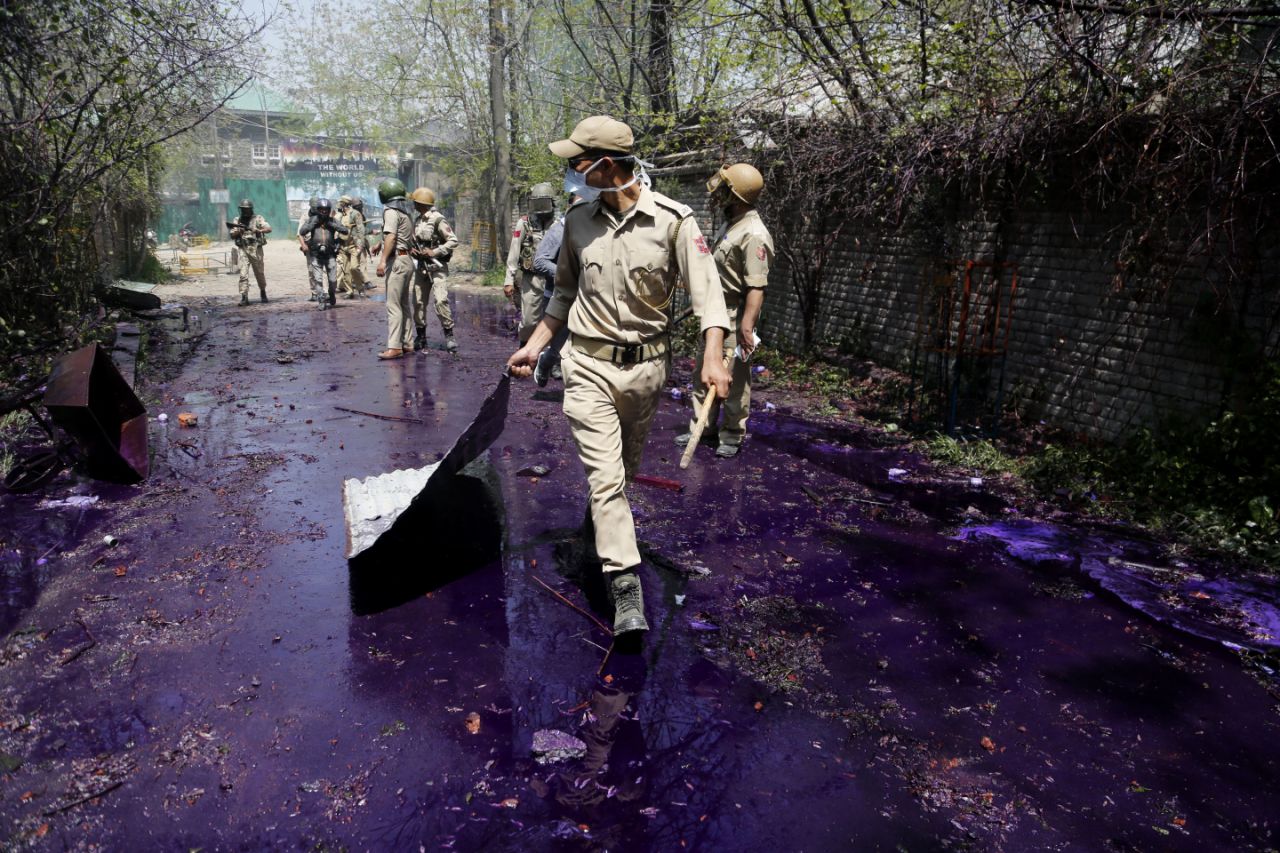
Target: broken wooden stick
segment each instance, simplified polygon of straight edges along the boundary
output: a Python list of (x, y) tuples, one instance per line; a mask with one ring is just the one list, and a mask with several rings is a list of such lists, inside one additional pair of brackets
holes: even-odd
[(389, 421), (412, 423), (421, 425), (425, 425), (425, 421), (421, 419), (395, 416), (386, 415), (358, 410), (340, 406), (334, 406), (335, 409), (346, 412)]

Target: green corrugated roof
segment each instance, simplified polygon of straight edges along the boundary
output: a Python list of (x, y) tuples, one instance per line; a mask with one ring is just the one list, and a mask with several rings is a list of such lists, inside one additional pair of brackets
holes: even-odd
[(226, 109), (235, 111), (252, 112), (265, 112), (280, 114), (305, 114), (303, 110), (278, 93), (266, 88), (255, 82), (251, 82), (225, 104)]

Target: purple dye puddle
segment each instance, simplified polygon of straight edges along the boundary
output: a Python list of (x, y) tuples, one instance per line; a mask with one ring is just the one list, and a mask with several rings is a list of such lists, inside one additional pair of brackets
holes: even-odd
[[(688, 407), (663, 401), (641, 471), (683, 482), (684, 493), (635, 485), (628, 491), (648, 560), (642, 572), (651, 631), (640, 650), (618, 650), (601, 670), (608, 637), (538, 583), (609, 621), (577, 534), (586, 486), (555, 391), (517, 382), (506, 427), (458, 511), (423, 526), (421, 540), (354, 578), (343, 557), (341, 479), (435, 461), (470, 421), (512, 348), (507, 306), (458, 293), (460, 359), (436, 352), (390, 364), (374, 362), (386, 316), (372, 304), (321, 313), (284, 302), (264, 312), (215, 311), (207, 338), (152, 411), (196, 411), (198, 431), (153, 423), (154, 477), (111, 502), (93, 529), (119, 531), (122, 543), (99, 565), (94, 536), (59, 555), (49, 584), (6, 641), (0, 675), (0, 751), (24, 762), (0, 781), (0, 835), (16, 844), (112, 847), (665, 850), (676, 849), (1240, 849), (1268, 846), (1280, 749), (1273, 702), (1232, 656), (1131, 615), (1113, 599), (1075, 594), (1066, 570), (1052, 584), (981, 543), (954, 541), (945, 521), (975, 504), (967, 487), (940, 481), (911, 458), (850, 433), (824, 438), (798, 421), (754, 414), (745, 452), (728, 462), (702, 447), (687, 472), (677, 467)], [(578, 739), (587, 752), (540, 765), (533, 749), (540, 731)], [(334, 405), (425, 421), (424, 425), (384, 421), (334, 410)], [(99, 799), (45, 815), (117, 778), (123, 783)], [(516, 473), (538, 463), (551, 470), (539, 478)], [(910, 471), (902, 483), (887, 480), (890, 466)]]
[(1189, 634), (1221, 643), (1229, 648), (1265, 651), (1280, 648), (1280, 585), (1274, 577), (1252, 574), (1219, 575), (1214, 567), (1193, 565), (1181, 560), (1168, 562), (1151, 543), (1107, 532), (1075, 530), (1040, 521), (1008, 521), (967, 527), (956, 537), (963, 541), (996, 541), (1013, 557), (1030, 565), (1059, 564), (1076, 567), (1102, 588), (1142, 614)]

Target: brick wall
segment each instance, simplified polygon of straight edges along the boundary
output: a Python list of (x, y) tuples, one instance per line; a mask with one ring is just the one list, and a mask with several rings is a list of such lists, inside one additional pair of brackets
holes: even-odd
[[(1206, 256), (1163, 276), (1169, 286), (1158, 288), (1137, 275), (1118, 275), (1119, 248), (1109, 223), (1086, 213), (1023, 209), (1003, 228), (980, 217), (957, 217), (941, 228), (910, 227), (892, 230), (854, 227), (829, 263), (817, 314), (817, 340), (825, 345), (842, 344), (881, 363), (907, 370), (917, 349), (922, 288), (929, 286), (943, 261), (1003, 259), (1017, 264), (1019, 277), (1006, 368), (1006, 399), (1029, 417), (1107, 440), (1122, 438), (1140, 426), (1155, 426), (1168, 416), (1207, 417), (1217, 411), (1226, 386), (1220, 337), (1215, 339), (1211, 308), (1220, 274)], [(1274, 239), (1265, 244), (1247, 305), (1240, 306), (1246, 330), (1274, 357), (1278, 349), (1276, 322), (1280, 317), (1280, 285), (1274, 272), (1280, 251)], [(772, 275), (761, 325), (761, 337), (782, 349), (797, 349), (802, 339), (802, 317), (785, 262), (779, 262)], [(706, 174), (660, 175), (658, 189), (694, 207), (704, 231), (715, 233), (703, 186)], [(1176, 266), (1180, 250), (1152, 261)]]

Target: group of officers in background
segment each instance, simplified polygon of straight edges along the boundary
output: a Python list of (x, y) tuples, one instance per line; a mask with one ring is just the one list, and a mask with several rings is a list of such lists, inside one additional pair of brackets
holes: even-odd
[[(682, 283), (693, 315), (699, 317), (702, 342), (695, 368), (695, 414), (710, 393), (716, 399), (707, 434), (720, 458), (736, 457), (744, 439), (750, 399), (750, 360), (759, 342), (756, 330), (774, 251), (773, 240), (754, 206), (764, 186), (760, 172), (747, 163), (725, 165), (706, 183), (711, 203), (725, 222), (709, 247), (689, 207), (652, 190), (629, 126), (606, 115), (580, 121), (569, 138), (550, 144), (550, 152), (566, 161), (564, 189), (570, 200), (566, 214), (557, 220), (555, 187), (545, 182), (531, 188), (528, 213), (515, 225), (507, 256), (504, 292), (520, 312), (519, 348), (506, 362), (512, 376), (532, 376), (542, 386), (554, 375), (564, 379), (564, 411), (588, 479), (588, 509), (584, 527), (600, 563), (614, 610), (614, 635), (647, 632), (634, 521), (625, 491), (635, 476), (670, 365), (675, 292)], [(387, 286), (387, 342), (378, 359), (395, 360), (426, 347), (426, 304), (433, 303), (448, 351), (457, 352), (447, 290), (448, 262), (459, 240), (435, 204), (435, 192), (422, 186), (407, 196), (403, 182), (389, 178), (377, 187), (384, 210), (376, 273)], [(361, 201), (343, 196), (335, 219), (329, 199), (317, 199), (298, 231), (300, 249), (308, 256), (313, 296), (321, 310), (334, 306), (338, 287), (355, 299), (366, 287), (359, 267), (365, 228)], [(267, 301), (260, 252), (269, 227), (246, 200), (231, 233), (241, 249), (241, 304), (247, 304), (248, 272), (257, 275), (262, 301)], [(691, 418), (690, 429), (675, 440), (687, 445), (695, 427)]]

